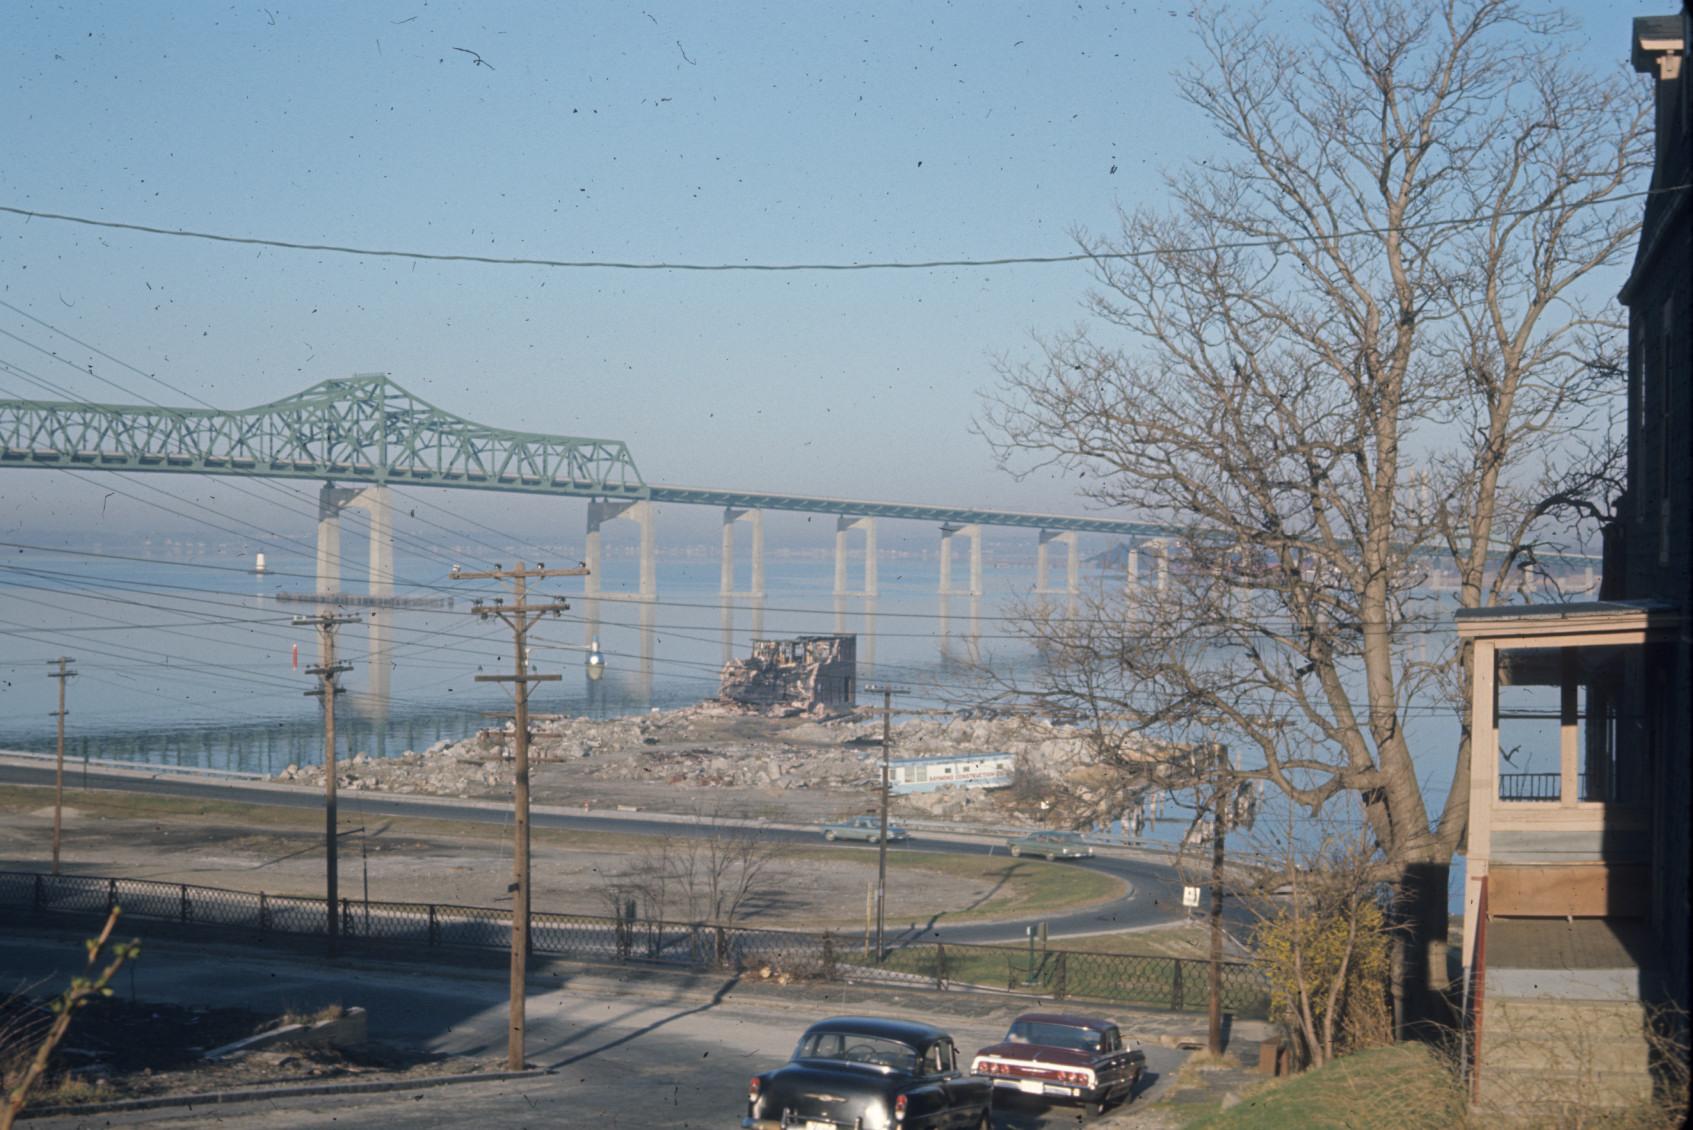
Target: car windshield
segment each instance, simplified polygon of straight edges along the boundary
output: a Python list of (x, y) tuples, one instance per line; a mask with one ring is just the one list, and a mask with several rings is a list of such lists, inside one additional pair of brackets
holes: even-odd
[(1046, 838), (1054, 841), (1072, 843), (1080, 841), (1082, 837), (1079, 833), (1073, 832), (1050, 832), (1046, 834)]
[(1088, 1052), (1098, 1052), (1101, 1047), (1101, 1031), (1088, 1027), (1037, 1021), (1017, 1020), (1011, 1027), (1007, 1036), (1007, 1042), (1066, 1048)]
[(827, 1031), (805, 1035), (796, 1051), (795, 1058), (817, 1059), (841, 1062), (862, 1063), (889, 1068), (901, 1074), (913, 1074), (918, 1060), (916, 1049), (898, 1040), (853, 1032)]

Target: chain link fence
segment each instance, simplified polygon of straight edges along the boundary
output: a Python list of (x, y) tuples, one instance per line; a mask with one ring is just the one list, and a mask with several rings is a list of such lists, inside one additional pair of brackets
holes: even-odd
[[(707, 923), (675, 923), (638, 918), (632, 910), (623, 917), (533, 912), (529, 943), (534, 954), (589, 962), (636, 963), (694, 969), (755, 970), (790, 979), (874, 982), (934, 988), (985, 988), (1067, 1000), (1130, 1004), (1180, 1011), (1204, 1011), (1208, 1004), (1208, 962), (1204, 959), (1022, 947), (928, 942), (896, 945), (878, 963), (866, 947), (840, 935)], [(325, 899), (129, 879), (0, 871), (0, 918), (9, 921), (102, 919), (114, 905), (122, 907), (127, 926), (155, 923), (238, 940), (302, 939), (327, 936)], [(438, 953), (510, 949), (510, 912), (501, 908), (341, 899), (337, 917), (341, 941), (348, 946), (408, 947)], [(1253, 963), (1232, 961), (1221, 963), (1223, 1009), (1242, 1017), (1265, 1018), (1269, 1003), (1269, 982)]]

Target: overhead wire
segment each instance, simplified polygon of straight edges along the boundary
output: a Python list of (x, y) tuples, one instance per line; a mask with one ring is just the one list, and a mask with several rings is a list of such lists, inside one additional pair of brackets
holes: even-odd
[[(130, 362), (114, 355), (80, 338), (59, 326), (44, 319), (0, 297), (0, 307), (8, 310), (53, 333), (58, 335), (97, 356), (137, 375), (151, 381), (172, 392), (195, 402), (204, 408), (220, 410), (204, 398), (185, 390)], [(421, 501), (430, 508), (438, 510), (463, 523), (477, 526), (497, 534), (502, 532), (475, 519), (455, 512), (441, 505), (414, 497), (414, 501)], [(479, 543), (497, 552), (501, 548), (485, 541)], [(441, 529), (448, 529), (425, 519), (417, 519)], [(113, 385), (133, 395), (137, 394), (120, 386)], [(24, 341), (14, 335), (6, 334), (16, 340)], [(87, 371), (93, 375), (91, 366)], [(48, 351), (50, 356), (58, 356)], [(448, 531), (458, 533), (462, 531)]]
[[(126, 471), (98, 471), (101, 475), (116, 475), (124, 481), (137, 485), (191, 507), (197, 507), (227, 520), (241, 522), (261, 532), (257, 535), (250, 535), (120, 490), (114, 492), (132, 500), (161, 509), (190, 521), (200, 521), (231, 535), (263, 544), (273, 544), (278, 541), (291, 542), (315, 554), (317, 547), (301, 538), (266, 530), (256, 523), (223, 514), (195, 500), (184, 498), (150, 482), (142, 482)], [(67, 390), (23, 370), (13, 362), (0, 358), (0, 368), (19, 373), (48, 389), (86, 406), (92, 406), (92, 402), (76, 397)], [(412, 545), (426, 557), (432, 555), (446, 564), (449, 558), (432, 545), (402, 533), (395, 536), (396, 543)], [(279, 484), (263, 478), (254, 478), (254, 482), (278, 493), (291, 504), (304, 502)], [(226, 489), (255, 498), (260, 496), (233, 478), (220, 475)], [(347, 567), (348, 559), (336, 553), (326, 556), (338, 570)], [(55, 468), (85, 482), (87, 473), (73, 468)], [(314, 511), (289, 505), (284, 508), (309, 517)]]
[(0, 204), (0, 212), (24, 218), (165, 237), (308, 252), (420, 261), (554, 269), (706, 272), (848, 272), (988, 268), (1132, 260), (1160, 254), (1187, 254), (1231, 250), (1272, 249), (1288, 245), (1476, 226), (1557, 211), (1610, 206), (1688, 188), (1683, 184), (1614, 194), (1601, 199), (1572, 203), (1553, 199), (1522, 208), (1489, 210), (1458, 217), (1425, 220), (1395, 225), (1363, 225), (1328, 233), (1293, 233), (1128, 251), (1093, 250), (1050, 255), (1004, 255), (976, 258), (818, 262), (744, 262), (639, 261), (496, 256), (365, 247), (239, 235), (182, 228), (171, 228)]
[[(150, 396), (144, 395), (101, 374), (96, 373), (92, 365), (83, 368), (58, 352), (14, 334), (10, 330), (0, 329), (0, 334), (33, 349), (52, 360), (67, 366), (80, 374), (86, 374), (130, 396), (146, 403), (147, 407), (158, 408), (169, 408)], [(75, 344), (110, 362), (147, 378), (157, 380), (156, 376), (115, 356), (85, 342), (55, 325), (7, 302), (0, 300), (0, 306), (18, 313), (24, 317), (52, 332), (62, 335)], [(37, 374), (33, 374), (15, 363), (8, 363), (0, 358), (0, 366), (31, 381), (42, 388), (51, 391), (56, 391), (70, 402), (93, 408), (103, 407), (83, 396), (77, 396), (62, 386), (54, 385)], [(289, 508), (297, 513), (305, 513), (306, 517), (312, 517), (313, 509), (307, 501), (303, 500), (295, 493), (272, 479), (262, 478), (262, 476), (252, 476), (252, 483), (283, 498), (286, 503), (283, 508)], [(435, 557), (447, 562), (447, 556), (430, 542), (426, 542), (403, 532), (391, 532), (391, 536), (399, 544), (413, 547), (413, 551), (426, 557)], [(254, 498), (259, 498), (256, 492), (240, 484), (240, 479), (235, 476), (220, 476), (225, 482), (225, 488)], [(183, 393), (174, 386), (161, 380), (161, 384), (199, 403), (202, 407), (216, 409), (210, 402), (190, 393)], [(468, 535), (458, 530), (451, 530), (460, 537), (467, 537), (475, 542), (479, 542), (495, 552), (499, 552), (499, 548), (483, 539), (477, 539), (476, 534)], [(418, 520), (443, 530), (448, 528), (427, 518), (418, 518)], [(448, 513), (453, 513), (443, 507), (437, 507)], [(415, 511), (411, 517), (416, 518)], [(338, 560), (336, 564), (343, 564)]]

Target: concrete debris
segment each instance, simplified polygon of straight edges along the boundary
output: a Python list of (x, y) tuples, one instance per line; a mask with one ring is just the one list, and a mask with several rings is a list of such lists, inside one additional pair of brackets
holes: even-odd
[(807, 713), (820, 716), (836, 714), (852, 709), (856, 695), (856, 635), (822, 635), (780, 640), (754, 640), (751, 657), (732, 659), (724, 665), (720, 678), (719, 700), (785, 716)]
[[(606, 719), (548, 716), (535, 723), (531, 745), (541, 788), (557, 787), (576, 804), (599, 791), (638, 782), (658, 791), (641, 801), (683, 812), (714, 802), (717, 790), (743, 790), (777, 800), (816, 796), (811, 804), (874, 795), (879, 779), (881, 722), (856, 715), (827, 719), (769, 717), (735, 704), (710, 702), (658, 714)], [(1090, 791), (1094, 774), (1103, 774), (1082, 731), (1014, 717), (966, 720), (910, 719), (893, 726), (893, 755), (901, 758), (955, 756), (963, 753), (1007, 751), (1015, 755), (1019, 777)], [(456, 742), (437, 742), (426, 751), (338, 762), (338, 786), (355, 791), (381, 791), (457, 797), (509, 798), (512, 783), (509, 735), (496, 732)], [(896, 814), (989, 822), (1014, 816), (1038, 802), (1038, 791), (1015, 788), (992, 792), (951, 788), (894, 798)], [(289, 765), (276, 779), (321, 787), (322, 767)]]

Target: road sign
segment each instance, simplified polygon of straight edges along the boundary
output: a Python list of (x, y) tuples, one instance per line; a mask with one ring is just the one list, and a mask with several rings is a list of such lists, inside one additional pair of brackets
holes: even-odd
[(1182, 905), (1188, 908), (1197, 908), (1200, 904), (1200, 888), (1196, 886), (1184, 886), (1183, 890)]

